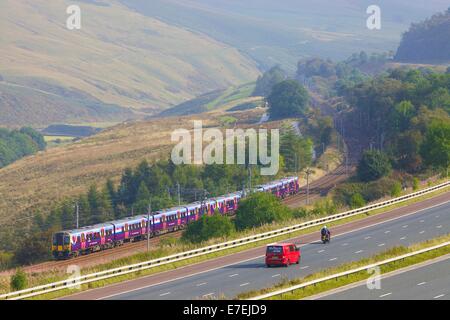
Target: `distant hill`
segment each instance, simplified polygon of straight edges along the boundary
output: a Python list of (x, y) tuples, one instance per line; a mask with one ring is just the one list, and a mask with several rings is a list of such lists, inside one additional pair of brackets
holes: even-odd
[[(298, 59), (314, 56), (336, 60), (341, 60), (356, 52), (363, 50), (370, 52), (386, 52), (397, 48), (403, 31), (414, 21), (418, 21), (448, 7), (448, 0), (379, 0), (374, 3), (366, 0), (285, 0), (281, 1), (265, 0), (120, 0), (121, 2), (140, 13), (162, 20), (166, 22), (205, 34), (217, 40), (234, 46), (256, 61), (263, 71), (279, 63), (287, 71), (294, 73)], [(382, 30), (370, 30), (366, 27), (367, 9), (370, 4), (378, 4), (382, 11)]]
[(422, 22), (412, 24), (409, 30), (404, 34), (400, 45), (395, 56), (395, 60), (400, 62), (421, 63), (445, 63), (450, 62), (450, 8), (448, 8), (446, 12), (433, 15), (432, 17)]
[[(200, 33), (160, 21), (158, 18), (145, 16), (126, 7), (117, 0), (86, 0), (82, 1), (66, 0), (1, 0), (0, 5), (0, 81), (0, 125), (19, 126), (26, 124), (43, 125), (54, 123), (125, 120), (133, 116), (130, 110), (151, 114), (193, 98), (203, 93), (255, 80), (259, 73), (255, 63), (236, 49)], [(82, 29), (70, 31), (66, 27), (66, 7), (76, 3), (81, 7)]]

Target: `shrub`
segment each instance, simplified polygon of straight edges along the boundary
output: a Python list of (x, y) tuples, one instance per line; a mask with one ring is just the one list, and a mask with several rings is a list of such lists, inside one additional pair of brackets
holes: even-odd
[(358, 165), (357, 172), (358, 176), (360, 180), (366, 182), (376, 180), (388, 175), (392, 169), (389, 159), (385, 153), (375, 150), (369, 150), (364, 153)]
[(251, 195), (246, 199), (242, 201), (236, 213), (236, 217), (235, 221), (236, 229), (240, 230), (259, 226), (277, 221), (287, 220), (293, 217), (292, 211), (286, 206), (281, 203), (280, 200), (273, 195), (268, 193), (256, 193)]
[(225, 237), (229, 236), (233, 233), (235, 229), (233, 224), (227, 216), (223, 216), (216, 212), (216, 214), (212, 216), (204, 215), (197, 221), (188, 224), (187, 229), (183, 232), (182, 239), (194, 243), (200, 243), (208, 240), (214, 238)]
[(417, 191), (419, 188), (419, 179), (415, 177), (413, 179), (413, 191)]
[(25, 289), (27, 286), (27, 276), (25, 272), (22, 269), (18, 268), (15, 273), (11, 278), (10, 286), (12, 291), (17, 291)]
[(400, 182), (396, 181), (398, 182), (395, 182), (391, 190), (390, 196), (391, 195), (393, 197), (397, 197), (401, 195), (402, 190), (402, 186), (401, 186)]
[(362, 195), (360, 193), (356, 193), (351, 197), (350, 204), (351, 208), (354, 209), (362, 207), (366, 204), (366, 202)]

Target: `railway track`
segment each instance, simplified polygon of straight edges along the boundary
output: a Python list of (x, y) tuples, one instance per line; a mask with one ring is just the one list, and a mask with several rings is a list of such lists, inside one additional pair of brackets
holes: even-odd
[[(147, 251), (147, 240), (142, 241), (127, 243), (121, 246), (111, 249), (77, 257), (69, 260), (51, 261), (29, 266), (23, 268), (26, 273), (39, 273), (49, 271), (62, 271), (66, 270), (68, 266), (75, 265), (84, 268), (106, 263), (129, 256), (136, 253)], [(341, 166), (326, 175), (310, 183), (310, 192), (309, 196), (310, 200), (314, 200), (330, 190), (338, 183), (344, 180), (348, 177), (345, 166)], [(306, 190), (298, 194), (282, 200), (289, 207), (294, 208), (305, 204), (307, 199)], [(170, 238), (180, 238), (182, 233), (178, 231), (169, 233), (150, 239), (150, 245), (154, 246), (160, 243), (163, 239)], [(0, 276), (13, 274), (14, 270), (0, 272)], [(305, 189), (304, 185), (301, 189)]]

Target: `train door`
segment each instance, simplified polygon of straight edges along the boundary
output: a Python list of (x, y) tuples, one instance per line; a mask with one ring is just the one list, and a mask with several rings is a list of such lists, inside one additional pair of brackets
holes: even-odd
[(82, 233), (81, 236), (81, 249), (86, 249), (86, 237), (84, 233)]
[(166, 216), (164, 215), (162, 215), (161, 218), (162, 229), (165, 230), (167, 227)]
[(182, 224), (181, 219), (181, 212), (179, 211), (177, 211), (177, 226), (180, 226)]
[(100, 242), (103, 246), (106, 242), (105, 235), (105, 229), (103, 228), (101, 228), (100, 233)]
[(147, 233), (147, 226), (146, 219), (142, 219), (141, 222), (141, 233), (142, 235), (146, 235)]
[(125, 223), (124, 228), (124, 239), (128, 239), (129, 237), (129, 227), (128, 223)]

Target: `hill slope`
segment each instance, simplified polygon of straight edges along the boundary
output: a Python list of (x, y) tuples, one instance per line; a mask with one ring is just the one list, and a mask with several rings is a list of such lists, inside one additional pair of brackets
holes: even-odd
[(429, 19), (417, 24), (412, 24), (411, 28), (404, 34), (396, 55), (394, 59), (401, 62), (424, 63), (443, 63), (450, 62), (450, 6), (445, 13), (441, 13), (434, 15)]
[[(203, 93), (254, 80), (258, 74), (254, 63), (235, 49), (203, 35), (186, 30), (134, 12), (116, 1), (18, 0), (2, 0), (0, 6), (0, 74), (5, 83), (0, 88), (0, 111), (3, 116), (0, 125), (19, 125), (26, 123), (41, 125), (64, 120), (71, 121), (96, 120), (100, 117), (109, 120), (117, 118), (126, 119), (131, 116), (117, 106), (152, 112), (174, 105)], [(82, 29), (70, 31), (65, 26), (67, 17), (66, 8), (77, 1), (81, 8)], [(21, 95), (10, 92), (13, 85), (25, 87), (29, 91)], [(34, 105), (27, 104), (27, 99), (33, 99)], [(65, 106), (76, 104), (71, 111)]]
[[(206, 34), (220, 41), (238, 48), (254, 59), (264, 70), (278, 64), (293, 72), (299, 57), (317, 56), (325, 58), (342, 59), (362, 50), (383, 52), (396, 49), (402, 32), (407, 29), (410, 23), (427, 17), (448, 7), (448, 0), (380, 0), (375, 3), (365, 0), (285, 0), (281, 1), (263, 0), (122, 0), (120, 1), (143, 14)], [(382, 29), (373, 31), (366, 29), (366, 8), (372, 4), (380, 5), (382, 13)]]

